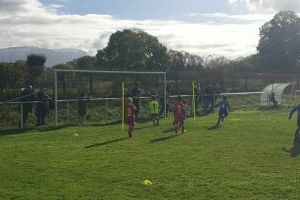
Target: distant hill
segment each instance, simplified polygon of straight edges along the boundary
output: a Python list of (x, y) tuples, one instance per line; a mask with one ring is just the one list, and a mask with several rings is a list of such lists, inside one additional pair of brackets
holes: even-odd
[(50, 49), (34, 47), (29, 47), (23, 46), (25, 47), (13, 47), (2, 49), (0, 49), (0, 62), (14, 62), (18, 60), (26, 60), (26, 56), (30, 54), (41, 54), (46, 56), (47, 60), (45, 64), (45, 66), (50, 67), (55, 66), (53, 65), (65, 63), (86, 55), (87, 55), (84, 51), (75, 49)]

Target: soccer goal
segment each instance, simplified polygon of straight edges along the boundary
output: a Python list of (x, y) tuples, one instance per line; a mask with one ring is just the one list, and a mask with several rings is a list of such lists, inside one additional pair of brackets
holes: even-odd
[[(125, 119), (124, 113), (127, 97), (132, 97), (136, 99), (139, 104), (140, 110), (140, 118), (146, 117), (148, 110), (148, 102), (151, 96), (155, 95), (161, 99), (161, 105), (164, 115), (166, 115), (167, 103), (167, 81), (166, 72), (148, 72), (126, 71), (108, 71), (86, 70), (78, 70), (56, 69), (54, 71), (54, 99), (55, 103), (54, 114), (54, 119), (55, 125), (67, 123), (76, 123), (84, 121), (84, 122), (102, 124), (107, 124), (115, 122), (122, 122), (122, 127), (124, 127)], [(132, 91), (136, 88), (138, 88), (139, 94), (135, 95)]]

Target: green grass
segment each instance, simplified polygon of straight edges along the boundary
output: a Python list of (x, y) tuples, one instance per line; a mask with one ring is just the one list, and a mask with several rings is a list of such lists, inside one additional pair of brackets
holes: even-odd
[[(171, 125), (172, 119), (164, 119), (160, 127), (152, 127), (150, 123), (138, 124), (133, 139), (127, 139), (126, 132), (120, 131), (120, 125), (108, 126), (85, 126), (27, 131), (0, 135), (0, 199), (150, 199), (275, 199), (300, 199), (300, 175), (300, 150), (295, 151), (292, 158), (289, 153), (283, 151), (283, 147), (291, 148), (296, 123), (287, 119), (287, 110), (278, 111), (267, 111), (233, 112), (220, 129), (208, 130), (216, 121), (216, 113), (210, 116), (186, 120), (187, 134), (174, 137), (173, 132), (164, 132)], [(145, 179), (151, 180), (154, 184), (149, 187), (142, 184)], [(73, 135), (79, 133), (79, 138)]]

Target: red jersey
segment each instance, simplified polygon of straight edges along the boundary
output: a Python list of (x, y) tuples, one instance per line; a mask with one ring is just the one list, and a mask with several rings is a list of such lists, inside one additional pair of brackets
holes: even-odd
[(175, 105), (174, 111), (175, 121), (183, 121), (185, 117), (186, 108), (184, 104), (179, 102), (178, 101)]
[(136, 107), (133, 103), (129, 102), (128, 104), (127, 102), (126, 109), (126, 114), (127, 122), (130, 123), (135, 122), (136, 112)]

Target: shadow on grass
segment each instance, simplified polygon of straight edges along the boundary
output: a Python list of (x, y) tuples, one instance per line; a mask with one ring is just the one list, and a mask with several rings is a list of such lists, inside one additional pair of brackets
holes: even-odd
[(138, 127), (134, 129), (137, 130), (141, 130), (150, 128), (154, 127), (158, 127), (156, 126), (150, 125), (152, 126), (148, 126)]
[(62, 125), (60, 126), (45, 126), (35, 127), (20, 129), (21, 128), (16, 129), (0, 130), (0, 137), (3, 136), (9, 135), (13, 135), (24, 134), (31, 131), (45, 132), (58, 130), (61, 129), (68, 127), (71, 127), (71, 125)]
[(283, 108), (283, 107), (279, 105), (280, 106), (275, 107), (269, 106), (263, 106), (256, 109), (256, 110), (261, 111), (265, 111), (263, 112), (268, 111), (272, 111), (270, 112), (275, 111), (277, 111)]
[(220, 126), (216, 125), (215, 125), (211, 127), (204, 127), (208, 130), (215, 130), (220, 128)]
[(294, 145), (291, 149), (283, 148), (283, 152), (284, 151), (291, 154), (289, 155), (292, 157), (297, 157), (300, 153), (300, 144), (298, 143)]
[(169, 133), (175, 131), (175, 129), (174, 128), (170, 128), (168, 129), (163, 131), (163, 133)]
[(150, 141), (151, 143), (162, 142), (167, 140), (172, 139), (179, 136), (180, 135), (172, 135), (168, 136), (159, 138), (153, 139)]
[(62, 129), (69, 127), (73, 127), (76, 125), (70, 125), (67, 124), (63, 125), (56, 126), (42, 127), (37, 127), (32, 130), (36, 130), (42, 132), (47, 132), (54, 131)]
[(12, 135), (25, 134), (27, 132), (34, 130), (33, 128), (30, 128), (26, 129), (17, 129), (5, 130), (1, 130), (0, 133), (0, 137), (3, 136)]
[(100, 143), (89, 145), (90, 146), (85, 146), (85, 148), (90, 149), (88, 148), (92, 148), (104, 146), (106, 145), (115, 143), (123, 141), (129, 139), (128, 137), (125, 137), (116, 139), (108, 141), (107, 141)]

